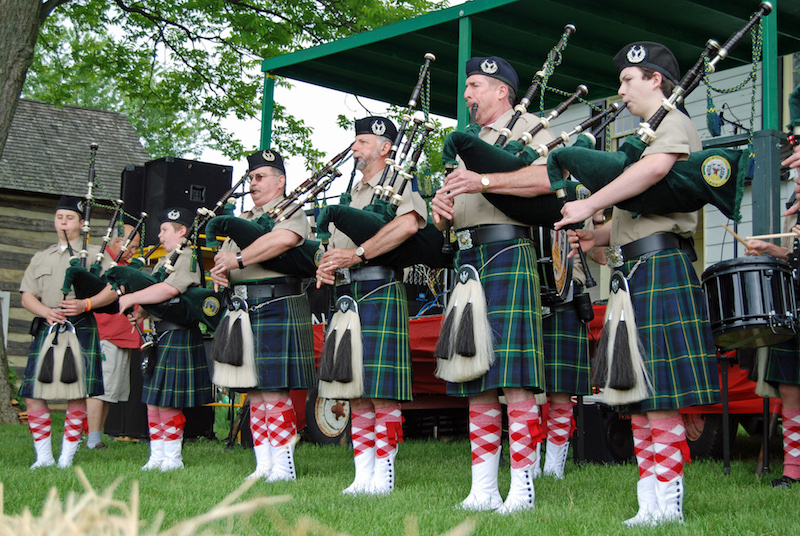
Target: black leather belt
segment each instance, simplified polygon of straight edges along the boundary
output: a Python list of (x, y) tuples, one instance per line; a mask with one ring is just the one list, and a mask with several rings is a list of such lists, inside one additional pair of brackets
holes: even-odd
[(507, 224), (489, 224), (471, 228), (461, 229), (455, 232), (456, 239), (459, 249), (464, 250), (496, 242), (509, 241), (519, 239), (532, 239), (532, 230), (530, 227)]
[(629, 243), (621, 247), (623, 258), (625, 261), (636, 259), (649, 254), (650, 255), (664, 250), (673, 249), (678, 249), (684, 251), (692, 262), (698, 259), (693, 246), (693, 238), (684, 238), (674, 233), (659, 233)]
[(190, 328), (186, 325), (182, 325), (166, 320), (160, 320), (155, 323), (155, 330), (158, 335), (165, 333), (165, 332)]
[(270, 298), (278, 298), (293, 295), (297, 295), (302, 293), (302, 285), (300, 280), (292, 278), (276, 278), (267, 282), (262, 282), (251, 284), (246, 284), (248, 299)]
[(394, 267), (382, 265), (373, 265), (349, 269), (349, 279), (346, 271), (336, 271), (336, 286), (346, 285), (352, 282), (357, 282), (394, 279), (398, 280), (402, 280), (402, 270)]

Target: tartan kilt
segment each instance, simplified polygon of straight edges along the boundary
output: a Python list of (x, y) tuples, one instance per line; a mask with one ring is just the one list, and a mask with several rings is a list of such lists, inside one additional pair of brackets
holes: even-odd
[[(76, 330), (76, 335), (80, 343), (85, 366), (85, 375), (86, 391), (88, 396), (100, 396), (104, 394), (102, 371), (102, 353), (100, 348), (98, 331), (95, 319), (93, 314), (88, 314), (80, 320), (73, 323)], [(37, 333), (31, 345), (22, 383), (18, 392), (19, 396), (32, 398), (34, 389), (36, 362), (47, 334), (49, 326), (44, 321), (43, 326)]]
[(590, 361), (588, 333), (587, 325), (580, 320), (576, 311), (573, 307), (544, 317), (542, 323), (545, 363), (545, 372), (547, 392), (552, 393), (568, 393), (574, 395), (588, 395), (592, 394), (590, 379)]
[(363, 341), (363, 358), (364, 398), (371, 398), (404, 401), (412, 401), (412, 368), (409, 338), (409, 327), (408, 306), (405, 287), (401, 282), (380, 280), (357, 282), (337, 287), (337, 296), (348, 295), (357, 301)]
[(197, 326), (193, 327), (168, 331), (160, 335), (157, 344), (157, 362), (152, 377), (144, 379), (141, 402), (155, 406), (179, 408), (200, 406), (213, 401), (211, 382), (201, 332)]
[[(447, 383), (447, 394), (454, 396), (474, 396), (488, 390), (505, 387), (530, 389), (540, 392), (546, 390), (545, 379), (539, 276), (536, 265), (536, 254), (530, 241), (521, 239), (511, 241), (497, 242), (457, 252), (456, 265), (470, 264), (478, 269), (486, 298), (488, 315), (494, 342), (495, 362), (487, 373), (480, 378), (464, 383)], [(491, 259), (491, 263), (482, 270), (482, 266)]]
[(311, 388), (316, 385), (315, 374), (313, 336), (310, 308), (306, 294), (279, 299), (269, 298), (251, 299), (247, 301), (251, 307), (270, 302), (259, 309), (249, 313), (255, 344), (255, 360), (258, 376), (258, 385), (254, 390), (276, 391)]
[(798, 346), (798, 339), (796, 336), (788, 341), (775, 345), (769, 347), (769, 355), (766, 369), (765, 380), (771, 383), (779, 383), (796, 385), (800, 385), (800, 350)]
[[(690, 406), (720, 403), (719, 383), (716, 355), (705, 297), (696, 273), (686, 254), (678, 250), (672, 249), (657, 253), (637, 268), (629, 283), (637, 327), (644, 349), (644, 357), (653, 387), (651, 396), (638, 404), (626, 406), (621, 411), (634, 414), (655, 410), (677, 409)], [(637, 260), (628, 260), (623, 268), (627, 274)]]

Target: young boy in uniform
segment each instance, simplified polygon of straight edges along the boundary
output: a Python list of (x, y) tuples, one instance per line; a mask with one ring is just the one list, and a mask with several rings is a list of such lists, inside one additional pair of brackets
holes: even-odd
[[(142, 402), (147, 404), (150, 439), (150, 458), (141, 470), (159, 469), (163, 472), (184, 468), (181, 451), (184, 427), (186, 420), (181, 408), (199, 406), (212, 402), (212, 388), (203, 345), (202, 335), (197, 324), (185, 325), (160, 319), (156, 323), (157, 347), (157, 362), (151, 376), (144, 379)], [(146, 306), (161, 303), (178, 297), (190, 287), (199, 286), (202, 274), (192, 270), (192, 252), (188, 249), (181, 253), (174, 265), (175, 270), (161, 282), (129, 294), (123, 294), (119, 300), (119, 308), (122, 313), (135, 305), (145, 306), (136, 309), (130, 316), (131, 321), (140, 321), (147, 317)], [(192, 212), (183, 208), (172, 208), (164, 211), (160, 216), (160, 229), (159, 238), (167, 254), (161, 258), (155, 267), (154, 272), (164, 265), (187, 233), (192, 221)]]

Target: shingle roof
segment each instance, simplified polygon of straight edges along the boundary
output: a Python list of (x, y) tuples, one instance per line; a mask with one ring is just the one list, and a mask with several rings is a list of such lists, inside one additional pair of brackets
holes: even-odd
[(99, 145), (95, 161), (95, 198), (106, 200), (119, 197), (121, 173), (127, 164), (141, 165), (150, 160), (127, 117), (121, 113), (73, 106), (60, 107), (33, 100), (20, 99), (11, 126), (0, 164), (0, 188), (50, 194), (84, 196), (87, 190), (87, 181), (91, 154), (90, 144), (94, 142)]

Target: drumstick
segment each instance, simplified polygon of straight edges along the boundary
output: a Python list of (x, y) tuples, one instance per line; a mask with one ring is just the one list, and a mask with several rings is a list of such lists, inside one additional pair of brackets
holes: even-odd
[(780, 238), (800, 236), (800, 232), (787, 232), (785, 233), (780, 233), (770, 234), (751, 236), (747, 237), (746, 240), (759, 239), (765, 239)]
[(731, 229), (725, 224), (723, 222), (722, 227), (726, 230), (740, 243), (745, 247), (749, 247), (747, 241), (744, 240), (744, 239)]

